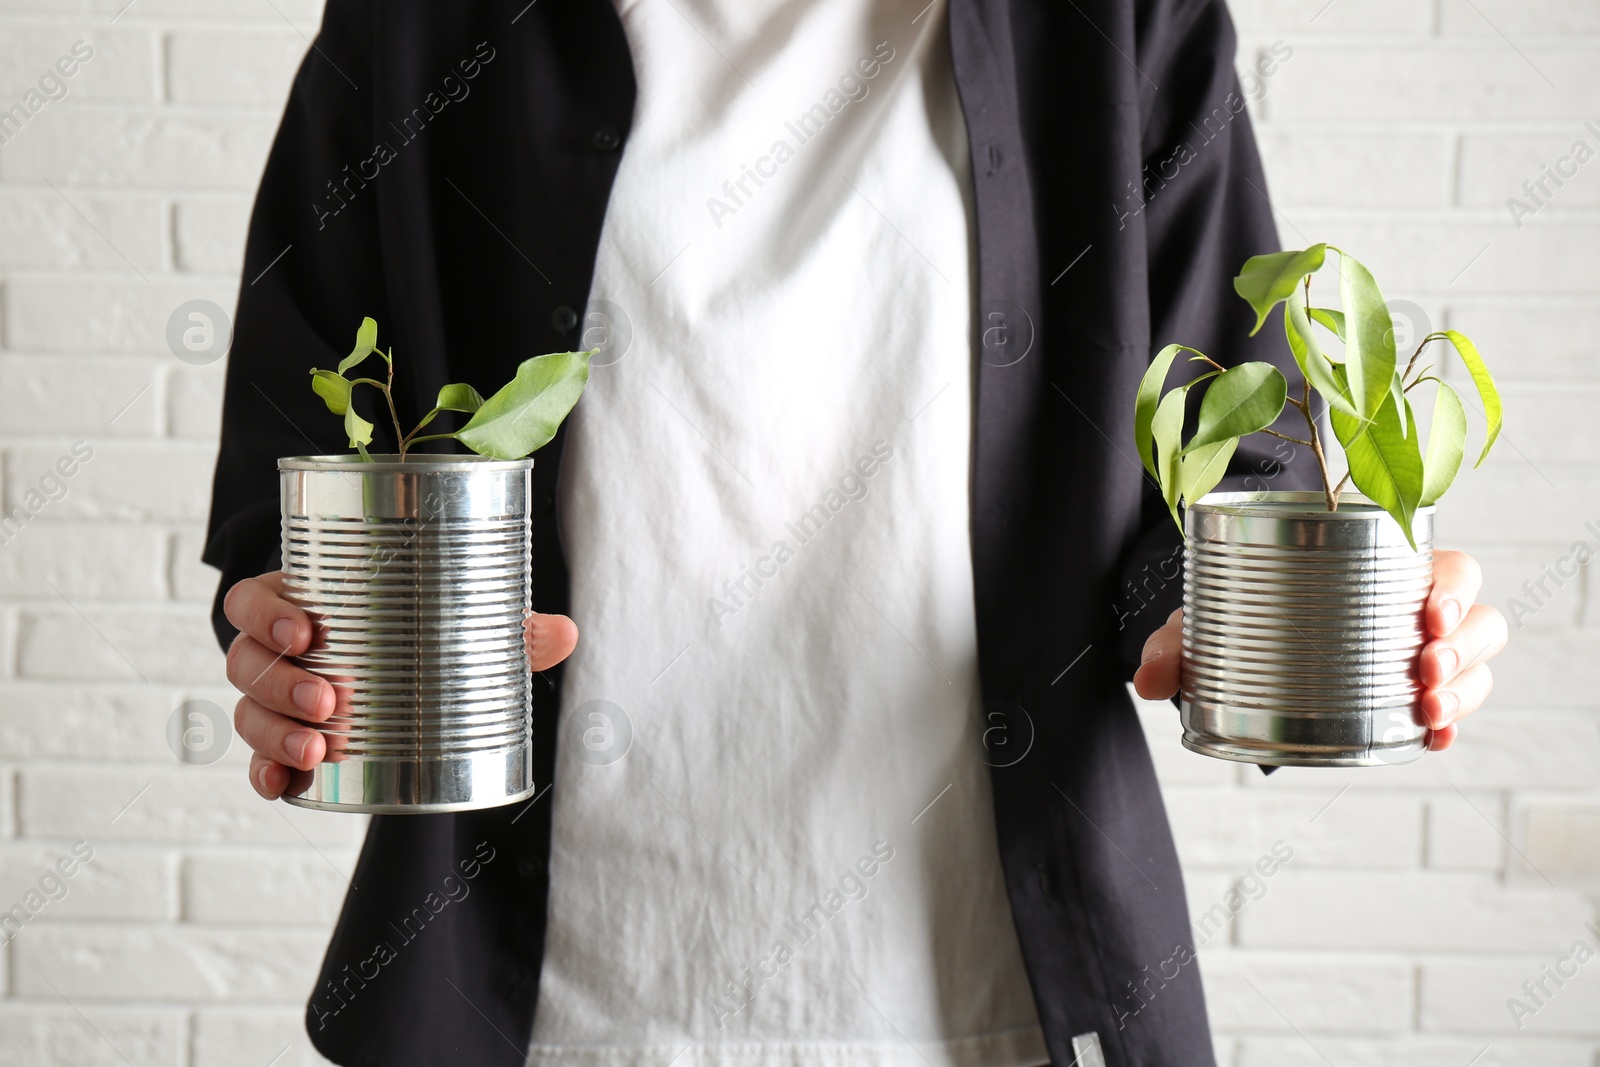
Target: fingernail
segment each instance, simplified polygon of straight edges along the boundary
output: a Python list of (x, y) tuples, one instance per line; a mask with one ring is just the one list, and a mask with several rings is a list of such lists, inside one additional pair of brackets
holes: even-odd
[(277, 648), (285, 650), (293, 646), (296, 635), (296, 626), (292, 620), (285, 618), (277, 621), (272, 628), (272, 635)]
[(1459, 699), (1455, 693), (1450, 691), (1442, 691), (1437, 693), (1438, 715), (1433, 726), (1436, 729), (1446, 726), (1454, 719), (1459, 710)]
[(1436, 652), (1436, 659), (1443, 674), (1444, 679), (1447, 680), (1455, 676), (1459, 662), (1459, 658), (1455, 650), (1449, 647), (1443, 647)]
[(1443, 629), (1446, 634), (1452, 632), (1460, 620), (1462, 612), (1459, 603), (1454, 600), (1444, 600), (1440, 606), (1440, 611)]
[(300, 764), (305, 762), (308, 749), (314, 737), (314, 732), (309, 730), (298, 730), (291, 733), (285, 738), (284, 745), (285, 752), (295, 764)]
[(1158, 646), (1153, 647), (1146, 647), (1143, 651), (1141, 657), (1141, 666), (1149, 663), (1159, 658), (1163, 655), (1163, 650)]
[(315, 714), (319, 708), (321, 688), (318, 683), (311, 681), (303, 681), (294, 686), (292, 695), (295, 705), (303, 712), (307, 714)]
[(257, 783), (260, 791), (264, 794), (270, 792), (267, 783), (267, 773), (271, 765), (264, 762), (256, 773)]

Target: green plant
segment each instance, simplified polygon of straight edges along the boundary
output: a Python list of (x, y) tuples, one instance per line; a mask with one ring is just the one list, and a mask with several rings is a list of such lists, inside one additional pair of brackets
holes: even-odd
[[(1494, 382), (1471, 340), (1454, 329), (1427, 334), (1402, 367), (1397, 359), (1393, 321), (1374, 278), (1364, 266), (1338, 248), (1319, 243), (1307, 249), (1251, 257), (1234, 280), (1234, 288), (1256, 311), (1255, 335), (1276, 306), (1283, 303), (1286, 341), (1304, 379), (1298, 400), (1290, 394), (1288, 382), (1272, 363), (1248, 362), (1227, 368), (1187, 345), (1170, 344), (1157, 355), (1139, 385), (1135, 408), (1135, 440), (1145, 468), (1159, 485), (1173, 519), (1182, 528), (1177, 506), (1193, 504), (1220, 483), (1240, 438), (1259, 431), (1310, 448), (1318, 461), (1328, 510), (1334, 511), (1347, 481), (1396, 519), (1413, 548), (1412, 519), (1417, 509), (1435, 503), (1454, 481), (1464, 454), (1468, 419), (1459, 392), (1417, 362), (1424, 349), (1437, 340), (1447, 341), (1461, 359), (1476, 388), (1486, 422), (1485, 442), (1474, 466), (1484, 462), (1501, 429), (1502, 404)], [(1338, 254), (1340, 311), (1310, 306), (1311, 276), (1323, 267), (1329, 249)], [(1348, 470), (1335, 484), (1312, 400), (1313, 389), (1325, 402), (1331, 427), (1344, 452)], [(1419, 438), (1408, 395), (1423, 380), (1437, 383), (1432, 420), (1425, 452)], [(1181, 351), (1213, 367), (1184, 385), (1162, 392), (1169, 369)], [(1181, 441), (1188, 390), (1209, 381), (1200, 402), (1196, 430), (1186, 444)], [(1288, 404), (1300, 412), (1307, 428), (1306, 440), (1270, 429)], [(1342, 354), (1324, 348), (1325, 338), (1343, 343)]]
[[(524, 360), (512, 381), (485, 400), (470, 384), (448, 384), (439, 391), (435, 405), (408, 434), (403, 430), (393, 398), (393, 354), (377, 348), (377, 323), (368, 316), (358, 329), (355, 346), (333, 371), (312, 368), (312, 387), (334, 414), (343, 416), (350, 445), (370, 462), (366, 446), (371, 443), (374, 426), (356, 411), (353, 399), (355, 385), (372, 386), (382, 394), (394, 425), (398, 452), (402, 462), (410, 446), (426, 441), (454, 439), (480, 455), (500, 460), (521, 459), (549, 442), (584, 390), (593, 351), (553, 353)], [(463, 412), (472, 417), (454, 433), (420, 434), (443, 411)], [(387, 364), (386, 380), (344, 376), (375, 353)]]

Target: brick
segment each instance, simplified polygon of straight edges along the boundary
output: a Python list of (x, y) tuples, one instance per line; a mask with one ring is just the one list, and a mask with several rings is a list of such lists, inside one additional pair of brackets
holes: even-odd
[(59, 610), (24, 611), (21, 619), (18, 658), (20, 676), (30, 679), (133, 681), (220, 684), (224, 676), (224, 661), (205, 613), (188, 607), (178, 610), (113, 610), (80, 605), (78, 612), (65, 605)]
[(55, 1067), (167, 1067), (183, 1061), (186, 1038), (186, 1019), (181, 1011), (143, 1006), (132, 1008), (85, 1004), (75, 1007), (63, 1004), (47, 986), (42, 987), (49, 1000), (41, 1003), (0, 1002), (0, 1062)]
[(16, 824), (14, 799), (15, 783), (15, 774), (10, 768), (0, 767), (0, 839), (16, 837)]
[(1441, 870), (1493, 872), (1504, 869), (1509, 835), (1502, 798), (1495, 795), (1476, 793), (1451, 794), (1429, 801), (1427, 807), (1427, 866)]
[[(1595, 657), (1593, 635), (1579, 632), (1539, 631), (1536, 639), (1514, 640), (1492, 664), (1497, 692), (1506, 694), (1505, 698), (1489, 698), (1498, 706), (1514, 699), (1520, 707), (1557, 708), (1593, 708), (1595, 694), (1600, 686), (1600, 658)], [(1585, 737), (1571, 738), (1581, 751), (1589, 749)], [(1565, 745), (1569, 739), (1563, 737), (1559, 743)]]
[(1360, 1034), (1399, 1034), (1407, 1030), (1411, 1011), (1412, 968), (1402, 963), (1352, 963), (1333, 957), (1308, 957), (1291, 962), (1252, 953), (1237, 953), (1225, 959), (1207, 961), (1205, 971), (1206, 1001), (1213, 1026), (1225, 1032), (1266, 1033), (1321, 1032), (1349, 1036)]
[(216, 442), (220, 433), (223, 388), (226, 360), (203, 367), (187, 367), (173, 372), (168, 379), (168, 423), (170, 435), (177, 438)]
[(24, 526), (0, 546), (0, 585), (10, 597), (41, 599), (61, 606), (63, 596), (73, 601), (158, 599), (164, 594), (162, 537), (159, 530), (139, 526), (52, 521), (43, 517)]
[[(1591, 952), (1600, 951), (1600, 935), (1575, 924), (1549, 951), (1515, 962), (1429, 964), (1421, 968), (1419, 1026), (1425, 1032), (1475, 1033), (1488, 1035), (1521, 1033), (1531, 1037), (1595, 1037), (1595, 1020), (1600, 1017), (1600, 958), (1578, 965), (1570, 956), (1579, 943), (1586, 945)], [(1547, 978), (1537, 1001), (1522, 988), (1524, 983), (1538, 983), (1549, 968), (1564, 960), (1562, 969), (1577, 972), (1560, 987)], [(1514, 999), (1535, 1013), (1531, 1015), (1515, 1010)]]
[(157, 361), (131, 358), (0, 356), (0, 378), (6, 385), (0, 392), (0, 422), (9, 438), (79, 436), (85, 438), (128, 437), (147, 438), (160, 435), (161, 415), (156, 379)]
[[(32, 935), (40, 923), (77, 920), (165, 920), (177, 918), (177, 865), (175, 856), (145, 848), (112, 847), (84, 838), (92, 853), (88, 862), (82, 862), (69, 840), (52, 844), (12, 843), (0, 849), (0, 906), (10, 908), (33, 890), (48, 900), (17, 936), (21, 939)], [(75, 871), (71, 877), (62, 877), (58, 861), (69, 859), (66, 869)], [(53, 875), (44, 886), (40, 880)]]
[(1391, 951), (1443, 951), (1538, 952), (1562, 944), (1593, 914), (1590, 905), (1577, 895), (1542, 889), (1509, 888), (1495, 880), (1478, 876), (1437, 873), (1421, 876), (1334, 872), (1309, 873), (1287, 869), (1272, 880), (1270, 891), (1258, 902), (1239, 913), (1238, 942), (1245, 947), (1350, 949), (1363, 947)]
[(201, 528), (191, 527), (174, 534), (169, 540), (170, 550), (168, 571), (171, 593), (174, 599), (204, 604), (209, 609), (219, 586), (219, 571), (201, 562), (200, 556), (204, 546), (204, 534)]
[[(65, 495), (44, 505), (32, 521), (69, 519), (134, 521), (147, 520), (203, 521), (207, 513), (215, 452), (215, 445), (123, 442), (99, 443), (88, 441), (94, 452), (65, 483)], [(8, 508), (24, 503), (24, 495), (70, 446), (65, 442), (55, 448), (36, 445), (11, 450), (6, 457)]]
[[(1458, 188), (1462, 204), (1498, 207), (1514, 227), (1537, 214), (1600, 204), (1600, 170), (1593, 157), (1600, 148), (1600, 137), (1575, 121), (1568, 128), (1535, 134), (1465, 134), (1463, 138)], [(1586, 164), (1577, 161), (1583, 153), (1591, 156)], [(1514, 213), (1508, 200), (1520, 201)], [(1579, 142), (1586, 146), (1587, 152), (1577, 147)], [(1546, 181), (1542, 190), (1538, 184), (1542, 178)]]
[[(1477, 602), (1494, 606), (1506, 616), (1512, 634), (1520, 637), (1530, 626), (1529, 639), (1537, 631), (1552, 627), (1572, 627), (1579, 623), (1585, 603), (1584, 576), (1578, 563), (1582, 553), (1576, 547), (1579, 541), (1586, 543), (1590, 551), (1600, 556), (1600, 535), (1575, 530), (1573, 539), (1566, 542), (1514, 549), (1501, 547), (1478, 549), (1472, 553), (1482, 567), (1484, 580)], [(1560, 571), (1580, 571), (1572, 577), (1563, 576)], [(1560, 531), (1539, 531), (1546, 535)]]
[(329, 1062), (314, 1050), (307, 1035), (304, 1010), (211, 1008), (207, 1007), (195, 1013), (191, 1067), (234, 1067), (241, 1063), (269, 1065), (273, 1067), (318, 1067)]
[(1521, 381), (1550, 381), (1573, 383), (1600, 381), (1600, 361), (1595, 360), (1587, 338), (1600, 333), (1600, 305), (1589, 303), (1560, 303), (1539, 301), (1474, 299), (1452, 299), (1446, 311), (1447, 326), (1468, 334), (1492, 366), (1492, 372), (1500, 385)]
[[(0, 751), (17, 762), (54, 761), (158, 762), (171, 756), (165, 740), (166, 719), (182, 700), (176, 691), (136, 683), (132, 686), (92, 687), (29, 682), (0, 682)], [(231, 713), (232, 702), (220, 705)]]
[(1513, 0), (1440, 0), (1440, 32), (1447, 35), (1482, 36), (1508, 36), (1515, 40), (1524, 36), (1566, 36), (1600, 33), (1600, 12), (1586, 0), (1542, 0), (1537, 4), (1528, 4)]
[(1592, 1052), (1587, 1045), (1570, 1041), (1547, 1041), (1498, 1038), (1492, 1043), (1479, 1039), (1407, 1037), (1391, 1040), (1349, 1040), (1318, 1036), (1314, 1046), (1301, 1037), (1248, 1038), (1240, 1042), (1239, 1057), (1234, 1067), (1327, 1067), (1331, 1064), (1367, 1067), (1593, 1067)]
[(1392, 795), (1364, 796), (1357, 790), (1329, 789), (1326, 797), (1311, 793), (1268, 796), (1257, 791), (1210, 791), (1174, 788), (1166, 792), (1169, 816), (1185, 867), (1244, 869), (1253, 865), (1281, 841), (1293, 856), (1285, 866), (1381, 868), (1415, 868), (1421, 855), (1421, 802)]
[(1230, 0), (1228, 7), (1241, 37), (1265, 37), (1282, 34), (1295, 41), (1312, 34), (1347, 35), (1370, 35), (1376, 38), (1389, 39), (1405, 35), (1427, 35), (1431, 30), (1431, 11), (1426, 3), (1395, 4), (1377, 0), (1342, 0), (1330, 5), (1326, 0)]
[(1293, 229), (1286, 228), (1285, 239), (1326, 240), (1347, 249), (1374, 273), (1387, 298), (1416, 300), (1429, 294), (1447, 294), (1450, 298), (1477, 293), (1546, 297), (1558, 294), (1591, 297), (1590, 268), (1584, 253), (1592, 241), (1600, 240), (1600, 223), (1541, 214), (1517, 232), (1503, 219), (1486, 220), (1445, 215), (1430, 217), (1414, 215), (1379, 222), (1352, 216), (1335, 217), (1302, 210), (1293, 217)]
[[(203, 274), (236, 274), (241, 270), (252, 203), (248, 198), (208, 196), (202, 199), (189, 198), (178, 203), (175, 218), (175, 234), (177, 261), (180, 270)], [(271, 262), (270, 257), (265, 263), (254, 265), (253, 278)]]
[(355, 853), (324, 849), (322, 855), (304, 851), (252, 849), (192, 853), (185, 863), (183, 878), (186, 921), (214, 923), (333, 926), (350, 885), (349, 878), (355, 867)]
[(0, 153), (0, 179), (7, 183), (40, 183), (48, 179), (64, 187), (124, 187), (166, 190), (213, 189), (247, 191), (257, 186), (277, 123), (277, 114), (176, 114), (164, 109), (113, 108), (75, 111), (64, 108), (58, 112), (40, 114), (37, 119), (49, 119), (50, 136), (19, 138)]
[(168, 323), (187, 302), (203, 298), (217, 305), (231, 318), (236, 297), (234, 284), (195, 280), (182, 283), (155, 281), (148, 285), (138, 281), (124, 282), (60, 280), (10, 280), (4, 287), (5, 344), (9, 349), (51, 353), (128, 352), (155, 355), (179, 363), (168, 344)]
[(160, 201), (46, 189), (42, 191), (12, 190), (0, 191), (0, 269), (98, 270), (125, 273), (143, 272), (147, 276), (163, 269), (165, 258), (165, 213)]
[(325, 940), (323, 932), (184, 927), (108, 927), (104, 925), (56, 924), (32, 929), (13, 946), (14, 984), (20, 995), (42, 998), (55, 996), (46, 978), (67, 998), (151, 1000), (158, 1003), (227, 1002), (293, 1004), (303, 1002), (314, 983)]
[[(1531, 464), (1540, 465), (1547, 461), (1593, 461), (1600, 458), (1600, 447), (1589, 430), (1591, 415), (1600, 399), (1600, 388), (1574, 383), (1541, 383), (1498, 386), (1505, 407), (1516, 419), (1515, 426), (1502, 431), (1515, 433), (1515, 448), (1502, 450), (1498, 444), (1488, 463), (1515, 470)], [(1472, 389), (1468, 375), (1452, 366), (1447, 377), (1470, 393)], [(1474, 394), (1470, 399), (1469, 417), (1475, 417), (1481, 406)]]
[(1296, 207), (1355, 207), (1388, 208), (1445, 206), (1449, 201), (1453, 149), (1449, 135), (1371, 128), (1330, 137), (1327, 131), (1280, 126), (1263, 122), (1258, 139), (1275, 202), (1292, 216)]
[[(64, 22), (57, 25), (8, 24), (0, 42), (0, 107), (21, 101), (30, 89), (48, 101), (23, 127), (23, 137), (33, 136), (66, 105), (80, 100), (155, 101), (158, 91), (156, 38), (149, 30), (124, 27), (86, 26)], [(81, 41), (94, 51), (88, 60), (78, 59), (73, 52), (74, 43)], [(54, 75), (65, 90), (39, 84), (47, 74)], [(57, 63), (65, 59), (73, 74), (64, 78)], [(50, 99), (51, 92), (60, 95), (60, 99)]]
[(109, 842), (154, 842), (193, 845), (249, 841), (259, 843), (350, 847), (360, 842), (365, 820), (340, 818), (259, 798), (239, 771), (179, 767), (174, 759), (171, 770), (157, 765), (139, 770), (107, 768), (92, 776), (53, 768), (23, 769), (18, 787), (19, 825), (27, 837), (105, 840)]
[(296, 70), (307, 51), (307, 40), (288, 26), (281, 32), (176, 31), (168, 36), (166, 44), (168, 90), (172, 101), (210, 106), (237, 105), (281, 108)]
[(1597, 521), (1595, 501), (1600, 499), (1600, 478), (1591, 466), (1552, 461), (1542, 461), (1515, 474), (1506, 469), (1461, 472), (1436, 520), (1435, 544), (1443, 546), (1466, 542), (1475, 546), (1524, 544), (1531, 530), (1559, 538), (1558, 543), (1583, 535), (1585, 522)]
[(1481, 119), (1570, 119), (1600, 112), (1600, 71), (1592, 61), (1592, 49), (1572, 43), (1510, 45), (1498, 38), (1491, 41), (1465, 41), (1436, 44), (1422, 50), (1406, 44), (1356, 46), (1315, 43), (1297, 45), (1294, 59), (1272, 86), (1271, 109), (1273, 120), (1348, 119), (1404, 117), (1407, 121)]
[(1519, 869), (1540, 872), (1554, 880), (1563, 875), (1600, 876), (1600, 804), (1575, 802), (1571, 803), (1538, 802), (1526, 804), (1520, 813), (1520, 852), (1515, 861)]

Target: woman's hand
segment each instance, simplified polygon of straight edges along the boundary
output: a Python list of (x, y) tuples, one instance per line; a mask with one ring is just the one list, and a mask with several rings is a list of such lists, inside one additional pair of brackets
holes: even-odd
[[(224, 597), (224, 614), (240, 632), (227, 653), (227, 678), (244, 695), (237, 704), (234, 719), (236, 731), (254, 752), (249, 771), (252, 786), (266, 799), (276, 799), (287, 790), (293, 772), (308, 772), (328, 755), (326, 736), (310, 725), (328, 720), (346, 693), (288, 660), (307, 651), (316, 634), (310, 616), (283, 597), (282, 571), (240, 581)], [(524, 622), (526, 648), (531, 670), (542, 671), (562, 662), (574, 650), (578, 636), (576, 625), (566, 616), (531, 614)]]
[[(1425, 624), (1431, 637), (1419, 656), (1421, 681), (1425, 689), (1419, 708), (1430, 731), (1428, 743), (1431, 750), (1447, 749), (1457, 736), (1456, 721), (1480, 708), (1492, 689), (1492, 675), (1486, 662), (1504, 647), (1509, 633), (1503, 615), (1493, 607), (1474, 602), (1481, 585), (1481, 568), (1471, 556), (1457, 551), (1437, 551), (1434, 556), (1434, 582), (1425, 610)], [(1181, 608), (1147, 639), (1142, 652), (1142, 662), (1132, 681), (1139, 695), (1147, 699), (1168, 699), (1179, 691), (1181, 676), (1181, 636), (1182, 614)]]

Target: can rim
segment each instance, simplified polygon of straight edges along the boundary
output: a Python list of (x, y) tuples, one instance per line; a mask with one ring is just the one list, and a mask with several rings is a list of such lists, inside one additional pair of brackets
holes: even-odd
[[(1367, 522), (1388, 514), (1381, 506), (1361, 494), (1347, 491), (1341, 494), (1339, 511), (1327, 511), (1325, 495), (1319, 491), (1270, 491), (1215, 492), (1188, 506), (1188, 512), (1231, 516)], [(1437, 505), (1416, 508), (1416, 515), (1433, 515)]]
[(394, 454), (372, 454), (370, 460), (365, 460), (358, 454), (295, 456), (278, 458), (279, 471), (349, 471), (357, 473), (423, 473), (469, 471), (505, 471), (528, 470), (535, 464), (532, 457), (519, 460), (498, 460), (476, 455), (431, 455), (400, 457)]

